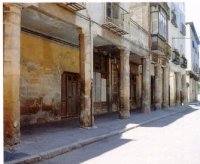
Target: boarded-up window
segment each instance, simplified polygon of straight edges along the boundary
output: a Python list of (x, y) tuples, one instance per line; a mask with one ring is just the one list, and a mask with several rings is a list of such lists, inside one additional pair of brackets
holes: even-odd
[(107, 82), (107, 60), (106, 56), (105, 56), (101, 54), (94, 54), (94, 78), (93, 76), (94, 80), (93, 90), (94, 102), (106, 102), (107, 100), (107, 88), (106, 90)]

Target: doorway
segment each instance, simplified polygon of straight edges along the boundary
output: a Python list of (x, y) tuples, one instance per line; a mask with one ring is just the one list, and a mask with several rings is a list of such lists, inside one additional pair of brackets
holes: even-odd
[(71, 117), (75, 117), (79, 116), (80, 110), (80, 101), (79, 78), (79, 74), (77, 73), (64, 72), (62, 75), (61, 94), (61, 116), (62, 118)]
[(151, 76), (151, 109), (154, 110), (155, 104), (155, 76)]

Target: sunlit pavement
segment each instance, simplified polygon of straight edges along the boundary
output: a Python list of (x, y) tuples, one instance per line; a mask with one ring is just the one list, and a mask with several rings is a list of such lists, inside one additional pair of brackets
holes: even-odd
[(110, 138), (101, 141), (84, 147), (73, 151), (63, 155), (61, 155), (49, 160), (40, 162), (40, 164), (56, 164), (76, 164), (80, 163), (91, 164), (100, 164), (104, 163), (113, 164), (168, 164), (200, 164), (200, 110), (200, 106), (193, 104), (191, 109), (163, 119), (150, 123), (138, 128)]

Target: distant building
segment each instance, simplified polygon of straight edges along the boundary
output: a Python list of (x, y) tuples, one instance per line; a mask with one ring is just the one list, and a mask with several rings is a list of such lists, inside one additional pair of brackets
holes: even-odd
[(187, 96), (186, 75), (187, 62), (185, 50), (185, 38), (186, 34), (185, 21), (185, 5), (183, 2), (179, 2), (175, 3), (176, 2), (171, 2), (169, 3), (168, 3), (170, 7), (170, 11), (169, 30), (169, 43), (172, 47), (172, 51), (170, 61), (170, 86), (169, 84), (170, 90), (170, 106), (179, 105), (188, 103)]
[(189, 102), (191, 102), (197, 100), (197, 82), (199, 79), (199, 43), (200, 45), (199, 37), (195, 29), (194, 23), (193, 22), (190, 22), (186, 23), (186, 57), (188, 61), (187, 74), (188, 95), (188, 97)]

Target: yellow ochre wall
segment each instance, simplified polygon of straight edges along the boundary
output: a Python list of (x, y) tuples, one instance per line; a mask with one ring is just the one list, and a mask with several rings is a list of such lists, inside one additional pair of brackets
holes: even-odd
[(20, 95), (21, 117), (21, 124), (22, 126), (31, 124), (42, 123), (60, 119), (61, 107), (61, 76), (64, 71), (79, 73), (79, 49), (72, 47), (50, 40), (31, 34), (23, 32), (21, 32), (21, 64), (20, 87)]

